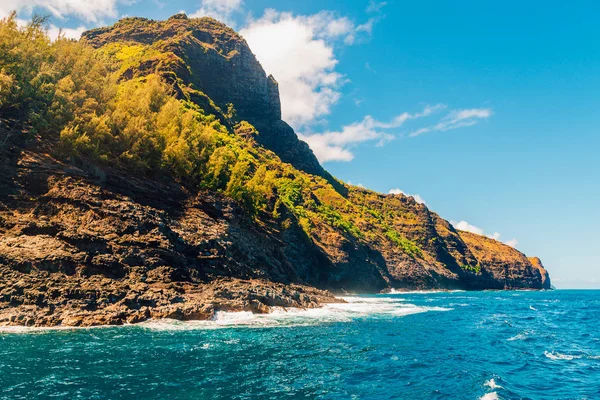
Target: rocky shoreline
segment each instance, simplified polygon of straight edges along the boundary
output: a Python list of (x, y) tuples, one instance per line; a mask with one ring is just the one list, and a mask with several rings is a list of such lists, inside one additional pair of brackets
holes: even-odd
[[(181, 283), (159, 284), (133, 284), (108, 282), (100, 277), (73, 282), (66, 288), (54, 287), (50, 286), (59, 282), (46, 281), (45, 285), (50, 287), (44, 291), (54, 297), (42, 306), (26, 300), (19, 307), (10, 307), (10, 301), (18, 301), (14, 296), (0, 308), (0, 326), (59, 327), (89, 327), (93, 326), (133, 324), (149, 320), (172, 319), (184, 321), (195, 320), (210, 320), (214, 318), (217, 311), (237, 312), (242, 311), (264, 314), (271, 312), (274, 307), (307, 309), (319, 307), (326, 303), (343, 302), (328, 292), (296, 284), (286, 285), (257, 280), (220, 279), (207, 285), (193, 285)], [(42, 297), (44, 287), (38, 287), (38, 296)], [(26, 291), (29, 298), (35, 291), (30, 289)]]

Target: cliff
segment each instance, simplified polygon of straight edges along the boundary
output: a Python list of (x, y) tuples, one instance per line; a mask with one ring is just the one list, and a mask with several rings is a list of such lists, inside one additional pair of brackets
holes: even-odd
[[(282, 119), (275, 78), (267, 76), (241, 36), (211, 18), (190, 19), (179, 14), (164, 22), (129, 17), (110, 27), (85, 32), (81, 43), (65, 42), (50, 46), (48, 63), (73, 56), (78, 62), (68, 63), (52, 84), (46, 83), (34, 117), (23, 117), (20, 135), (8, 135), (0, 155), (0, 325), (89, 325), (137, 322), (150, 318), (208, 319), (218, 310), (270, 311), (270, 307), (313, 307), (335, 300), (332, 293), (375, 292), (392, 289), (550, 289), (550, 280), (540, 261), (490, 238), (460, 231), (411, 197), (381, 194), (339, 182), (321, 167), (309, 148)], [(13, 106), (12, 115), (25, 112)]]
[(148, 46), (153, 51), (147, 51), (149, 56), (138, 60), (123, 72), (124, 76), (130, 77), (157, 72), (166, 79), (178, 85), (181, 93), (204, 105), (204, 93), (217, 106), (209, 111), (226, 120), (221, 114), (228, 112), (229, 103), (235, 107), (234, 121), (246, 120), (256, 127), (260, 133), (257, 137), (258, 142), (277, 153), (283, 162), (287, 162), (306, 172), (324, 177), (333, 182), (333, 178), (324, 170), (306, 143), (299, 140), (292, 128), (282, 120), (278, 85), (274, 77), (267, 75), (243, 38), (229, 27), (209, 17), (189, 19), (183, 14), (178, 14), (165, 21), (156, 21), (143, 18), (125, 18), (111, 27), (100, 28), (82, 33), (82, 40), (97, 48), (116, 42)]

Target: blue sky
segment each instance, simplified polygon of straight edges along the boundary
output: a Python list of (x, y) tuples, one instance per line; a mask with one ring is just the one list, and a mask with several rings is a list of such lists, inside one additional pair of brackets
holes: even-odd
[(189, 15), (213, 15), (240, 30), (263, 65), (281, 84), (284, 117), (311, 146), (329, 171), (340, 178), (385, 193), (395, 189), (420, 197), (431, 209), (460, 226), (508, 241), (526, 254), (540, 256), (558, 287), (600, 287), (599, 237), (600, 169), (600, 26), (597, 19), (600, 7), (596, 2), (527, 2), (423, 1), (419, 2), (354, 0), (286, 1), (249, 0), (157, 1), (7, 0), (0, 5), (0, 15), (17, 8), (24, 20), (35, 10), (51, 14), (51, 33), (64, 26), (68, 35), (76, 37), (83, 29), (110, 24), (125, 15), (164, 19), (182, 10)]

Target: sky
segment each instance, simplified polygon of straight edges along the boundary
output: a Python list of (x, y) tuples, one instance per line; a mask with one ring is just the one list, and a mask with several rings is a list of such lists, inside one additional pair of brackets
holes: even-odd
[(600, 25), (597, 19), (600, 9), (598, 2), (519, 1), (489, 2), (462, 1), (276, 0), (202, 0), (186, 1), (136, 0), (3, 0), (0, 5), (0, 17), (15, 9), (24, 21), (34, 12), (50, 15), (49, 35), (56, 37), (60, 27), (67, 36), (76, 38), (86, 29), (110, 24), (127, 15), (163, 19), (182, 11), (191, 16), (209, 15), (229, 24), (242, 34), (267, 72), (274, 75), (280, 86), (283, 117), (306, 140), (327, 170), (347, 182), (385, 193), (404, 193), (413, 196), (457, 227), (496, 238), (531, 256), (540, 256), (557, 288), (600, 288), (600, 210)]

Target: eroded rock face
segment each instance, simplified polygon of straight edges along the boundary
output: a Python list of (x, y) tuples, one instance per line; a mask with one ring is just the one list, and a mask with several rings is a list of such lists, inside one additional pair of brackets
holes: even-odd
[(551, 285), (548, 273), (543, 267), (539, 258), (527, 258), (524, 254), (513, 248), (495, 240), (481, 235), (461, 231), (460, 234), (463, 239), (475, 256), (484, 267), (487, 274), (486, 275), (483, 288), (512, 289), (522, 288), (537, 289), (550, 289)]
[(548, 272), (544, 267), (541, 261), (538, 257), (529, 257), (528, 259), (535, 268), (537, 268), (540, 273), (541, 277), (541, 283), (543, 288), (546, 289), (551, 289), (552, 286), (551, 283), (550, 277)]
[[(109, 174), (100, 181), (83, 171), (42, 154), (25, 152), (14, 157), (4, 157), (0, 194), (0, 325), (83, 326), (140, 322), (149, 318), (210, 319), (217, 310), (267, 312), (273, 307), (312, 307), (336, 300), (331, 293), (308, 286), (299, 276), (276, 235), (270, 235), (255, 223), (232, 201), (209, 193), (192, 196), (179, 186), (171, 183), (141, 180), (134, 177)], [(296, 255), (299, 264), (314, 265), (314, 254), (301, 249)]]

